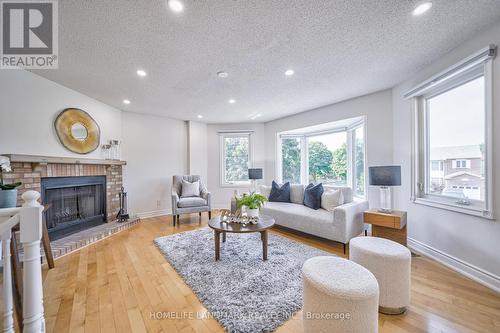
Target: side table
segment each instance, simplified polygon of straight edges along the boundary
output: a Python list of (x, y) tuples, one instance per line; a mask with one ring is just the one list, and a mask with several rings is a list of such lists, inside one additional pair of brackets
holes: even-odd
[(372, 236), (384, 238), (392, 240), (401, 244), (407, 247), (407, 231), (406, 227), (407, 221), (407, 213), (404, 211), (399, 211), (395, 210), (391, 213), (386, 213), (380, 212), (376, 209), (371, 209), (364, 212), (364, 223), (371, 224), (372, 226)]

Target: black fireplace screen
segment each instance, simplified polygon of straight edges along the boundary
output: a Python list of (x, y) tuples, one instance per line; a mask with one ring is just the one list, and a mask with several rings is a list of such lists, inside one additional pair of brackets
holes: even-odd
[(49, 233), (49, 237), (54, 240), (75, 232), (106, 222), (106, 185), (105, 176), (85, 176), (81, 177), (64, 177), (42, 178), (42, 199), (44, 204), (49, 204), (50, 208), (45, 212), (45, 220)]

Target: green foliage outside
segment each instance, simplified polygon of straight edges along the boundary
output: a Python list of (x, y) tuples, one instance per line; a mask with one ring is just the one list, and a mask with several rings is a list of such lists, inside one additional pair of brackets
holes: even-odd
[[(347, 146), (345, 142), (342, 146), (333, 152), (332, 170), (333, 170), (332, 174), (334, 178), (338, 181), (346, 182), (347, 178)], [(358, 139), (356, 140), (355, 159), (355, 174), (357, 178), (356, 181), (356, 193), (360, 195), (364, 195), (364, 145), (363, 140)]]
[(301, 159), (300, 141), (295, 138), (283, 138), (282, 141), (282, 177), (284, 182), (296, 183), (300, 183)]
[(248, 171), (249, 149), (249, 143), (248, 138), (244, 137), (225, 137), (225, 171), (225, 182), (235, 182), (248, 181)]
[(364, 195), (365, 189), (365, 176), (364, 172), (365, 168), (364, 153), (364, 144), (363, 140), (357, 139), (356, 142), (355, 156), (356, 182), (356, 186), (355, 193), (359, 195)]
[(321, 142), (313, 141), (308, 143), (309, 163), (309, 176), (311, 180), (315, 183), (320, 179), (327, 179), (332, 177), (333, 173), (332, 164), (334, 156), (327, 146)]
[[(346, 143), (332, 152), (323, 143), (312, 141), (308, 145), (309, 157), (309, 175), (310, 181), (317, 182), (321, 181), (326, 182), (333, 182), (339, 184), (345, 184), (347, 181), (347, 147)], [(282, 173), (284, 182), (301, 183), (300, 175), (301, 161), (300, 140), (293, 138), (284, 138), (282, 141)], [(360, 195), (364, 195), (364, 184), (365, 180), (364, 169), (364, 144), (362, 139), (357, 139), (355, 152), (356, 184), (356, 193)]]
[(339, 181), (346, 182), (347, 178), (347, 146), (344, 142), (341, 147), (337, 149), (333, 152), (332, 170), (332, 174), (335, 179)]

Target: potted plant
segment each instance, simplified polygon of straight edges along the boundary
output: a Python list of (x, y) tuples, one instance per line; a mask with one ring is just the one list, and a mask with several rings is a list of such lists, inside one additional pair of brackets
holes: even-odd
[(242, 206), (244, 206), (248, 209), (246, 209), (247, 215), (249, 217), (258, 217), (259, 215), (259, 210), (262, 205), (267, 201), (266, 197), (260, 194), (256, 193), (252, 193), (250, 194), (244, 194), (241, 198), (237, 199), (237, 206), (240, 210)]
[(0, 156), (0, 208), (9, 208), (16, 207), (17, 199), (17, 191), (16, 187), (20, 186), (22, 184), (19, 182), (11, 184), (3, 184), (3, 172), (8, 172), (12, 171), (11, 169), (10, 162), (9, 158), (4, 156)]

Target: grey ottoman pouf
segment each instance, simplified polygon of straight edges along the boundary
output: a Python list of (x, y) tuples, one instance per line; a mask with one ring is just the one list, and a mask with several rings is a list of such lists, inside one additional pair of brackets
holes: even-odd
[(377, 279), (380, 288), (379, 311), (385, 314), (400, 314), (406, 311), (410, 303), (411, 271), (411, 252), (403, 245), (387, 239), (375, 237), (356, 237), (350, 241), (350, 251), (349, 256), (351, 260), (360, 264), (372, 272)]
[(378, 307), (379, 289), (376, 279), (373, 274), (363, 267), (351, 261), (342, 258), (330, 256), (319, 256), (307, 260), (304, 264), (302, 270), (304, 288), (303, 293), (303, 324), (305, 333), (369, 333), (378, 332)]

